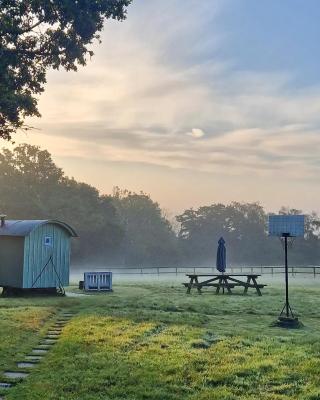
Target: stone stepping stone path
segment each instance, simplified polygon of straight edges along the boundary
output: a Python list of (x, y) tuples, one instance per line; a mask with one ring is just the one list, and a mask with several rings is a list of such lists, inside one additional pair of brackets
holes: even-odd
[[(27, 378), (31, 371), (29, 370), (39, 365), (39, 364), (44, 357), (57, 342), (61, 334), (64, 327), (75, 314), (71, 312), (65, 312), (60, 312), (57, 319), (54, 323), (49, 329), (45, 337), (41, 339), (37, 347), (33, 348), (30, 354), (26, 355), (24, 360), (20, 361), (16, 363), (17, 369), (16, 371), (5, 371), (2, 375), (10, 381), (7, 382), (0, 382), (0, 389), (9, 389), (17, 383), (26, 378)], [(5, 397), (0, 395), (0, 400), (5, 400)]]

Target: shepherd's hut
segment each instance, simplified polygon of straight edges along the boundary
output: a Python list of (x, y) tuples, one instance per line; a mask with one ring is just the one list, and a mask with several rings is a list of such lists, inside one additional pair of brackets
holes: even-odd
[(22, 289), (44, 289), (55, 290), (58, 288), (62, 289), (69, 284), (70, 250), (70, 241), (71, 237), (78, 237), (73, 228), (66, 223), (55, 220), (6, 220), (4, 215), (0, 215), (0, 286), (4, 288), (4, 291), (18, 291)]

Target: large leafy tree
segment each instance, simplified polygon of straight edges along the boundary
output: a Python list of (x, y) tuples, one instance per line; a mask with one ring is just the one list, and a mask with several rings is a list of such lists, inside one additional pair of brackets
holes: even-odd
[(207, 263), (213, 266), (215, 259), (218, 239), (223, 236), (227, 243), (228, 251), (228, 262), (235, 263), (249, 262), (254, 263), (258, 262), (257, 256), (264, 250), (265, 238), (265, 225), (266, 217), (262, 208), (259, 204), (255, 203), (250, 204), (234, 202), (228, 205), (220, 204), (213, 204), (209, 206), (203, 206), (196, 210), (187, 210), (176, 219), (181, 223), (180, 240), (183, 250), (183, 254), (187, 254), (187, 259), (194, 262), (198, 259), (200, 263)]
[(104, 20), (110, 18), (120, 20), (125, 20), (127, 7), (133, 0), (0, 0), (0, 137), (10, 139), (13, 133), (20, 128), (29, 129), (24, 123), (25, 116), (40, 116), (37, 106), (37, 96), (43, 91), (46, 80), (46, 72), (48, 68), (58, 69), (62, 67), (67, 70), (76, 70), (78, 65), (85, 65), (87, 58), (93, 55), (90, 46), (94, 40), (100, 40), (99, 33), (103, 27)]
[(121, 226), (124, 232), (124, 238), (121, 249), (122, 261), (125, 265), (146, 266), (161, 266), (174, 264), (178, 262), (178, 258), (177, 239), (168, 220), (164, 216), (159, 204), (153, 201), (150, 196), (144, 193), (135, 193), (125, 190), (121, 190), (115, 187), (113, 195), (113, 203), (117, 210)]

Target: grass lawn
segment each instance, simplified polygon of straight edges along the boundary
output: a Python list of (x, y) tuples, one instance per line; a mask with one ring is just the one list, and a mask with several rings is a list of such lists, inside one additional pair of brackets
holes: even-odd
[(265, 289), (262, 298), (252, 294), (245, 297), (236, 295), (215, 296), (211, 293), (186, 295), (185, 289), (176, 284), (155, 283), (123, 284), (114, 287), (114, 293), (72, 298), (46, 298), (0, 299), (0, 372), (16, 369), (15, 362), (22, 360), (45, 333), (53, 316), (60, 309), (74, 310), (78, 313), (66, 326), (58, 342), (25, 381), (6, 391), (5, 400), (71, 400), (142, 399), (171, 400), (175, 399), (204, 400), (224, 399), (277, 400), (293, 399), (306, 400), (320, 400), (320, 296), (319, 281), (315, 280), (313, 285), (303, 287), (291, 281), (292, 305), (300, 314), (305, 327), (299, 330), (287, 330), (270, 326), (283, 306), (283, 290), (278, 284), (270, 285)]

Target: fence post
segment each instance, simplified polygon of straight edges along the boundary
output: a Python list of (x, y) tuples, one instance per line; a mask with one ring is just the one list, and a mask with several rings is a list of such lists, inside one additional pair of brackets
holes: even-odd
[(271, 267), (271, 271), (272, 277), (274, 275), (274, 271), (273, 267)]
[(313, 269), (314, 278), (316, 278), (316, 269), (314, 266)]

